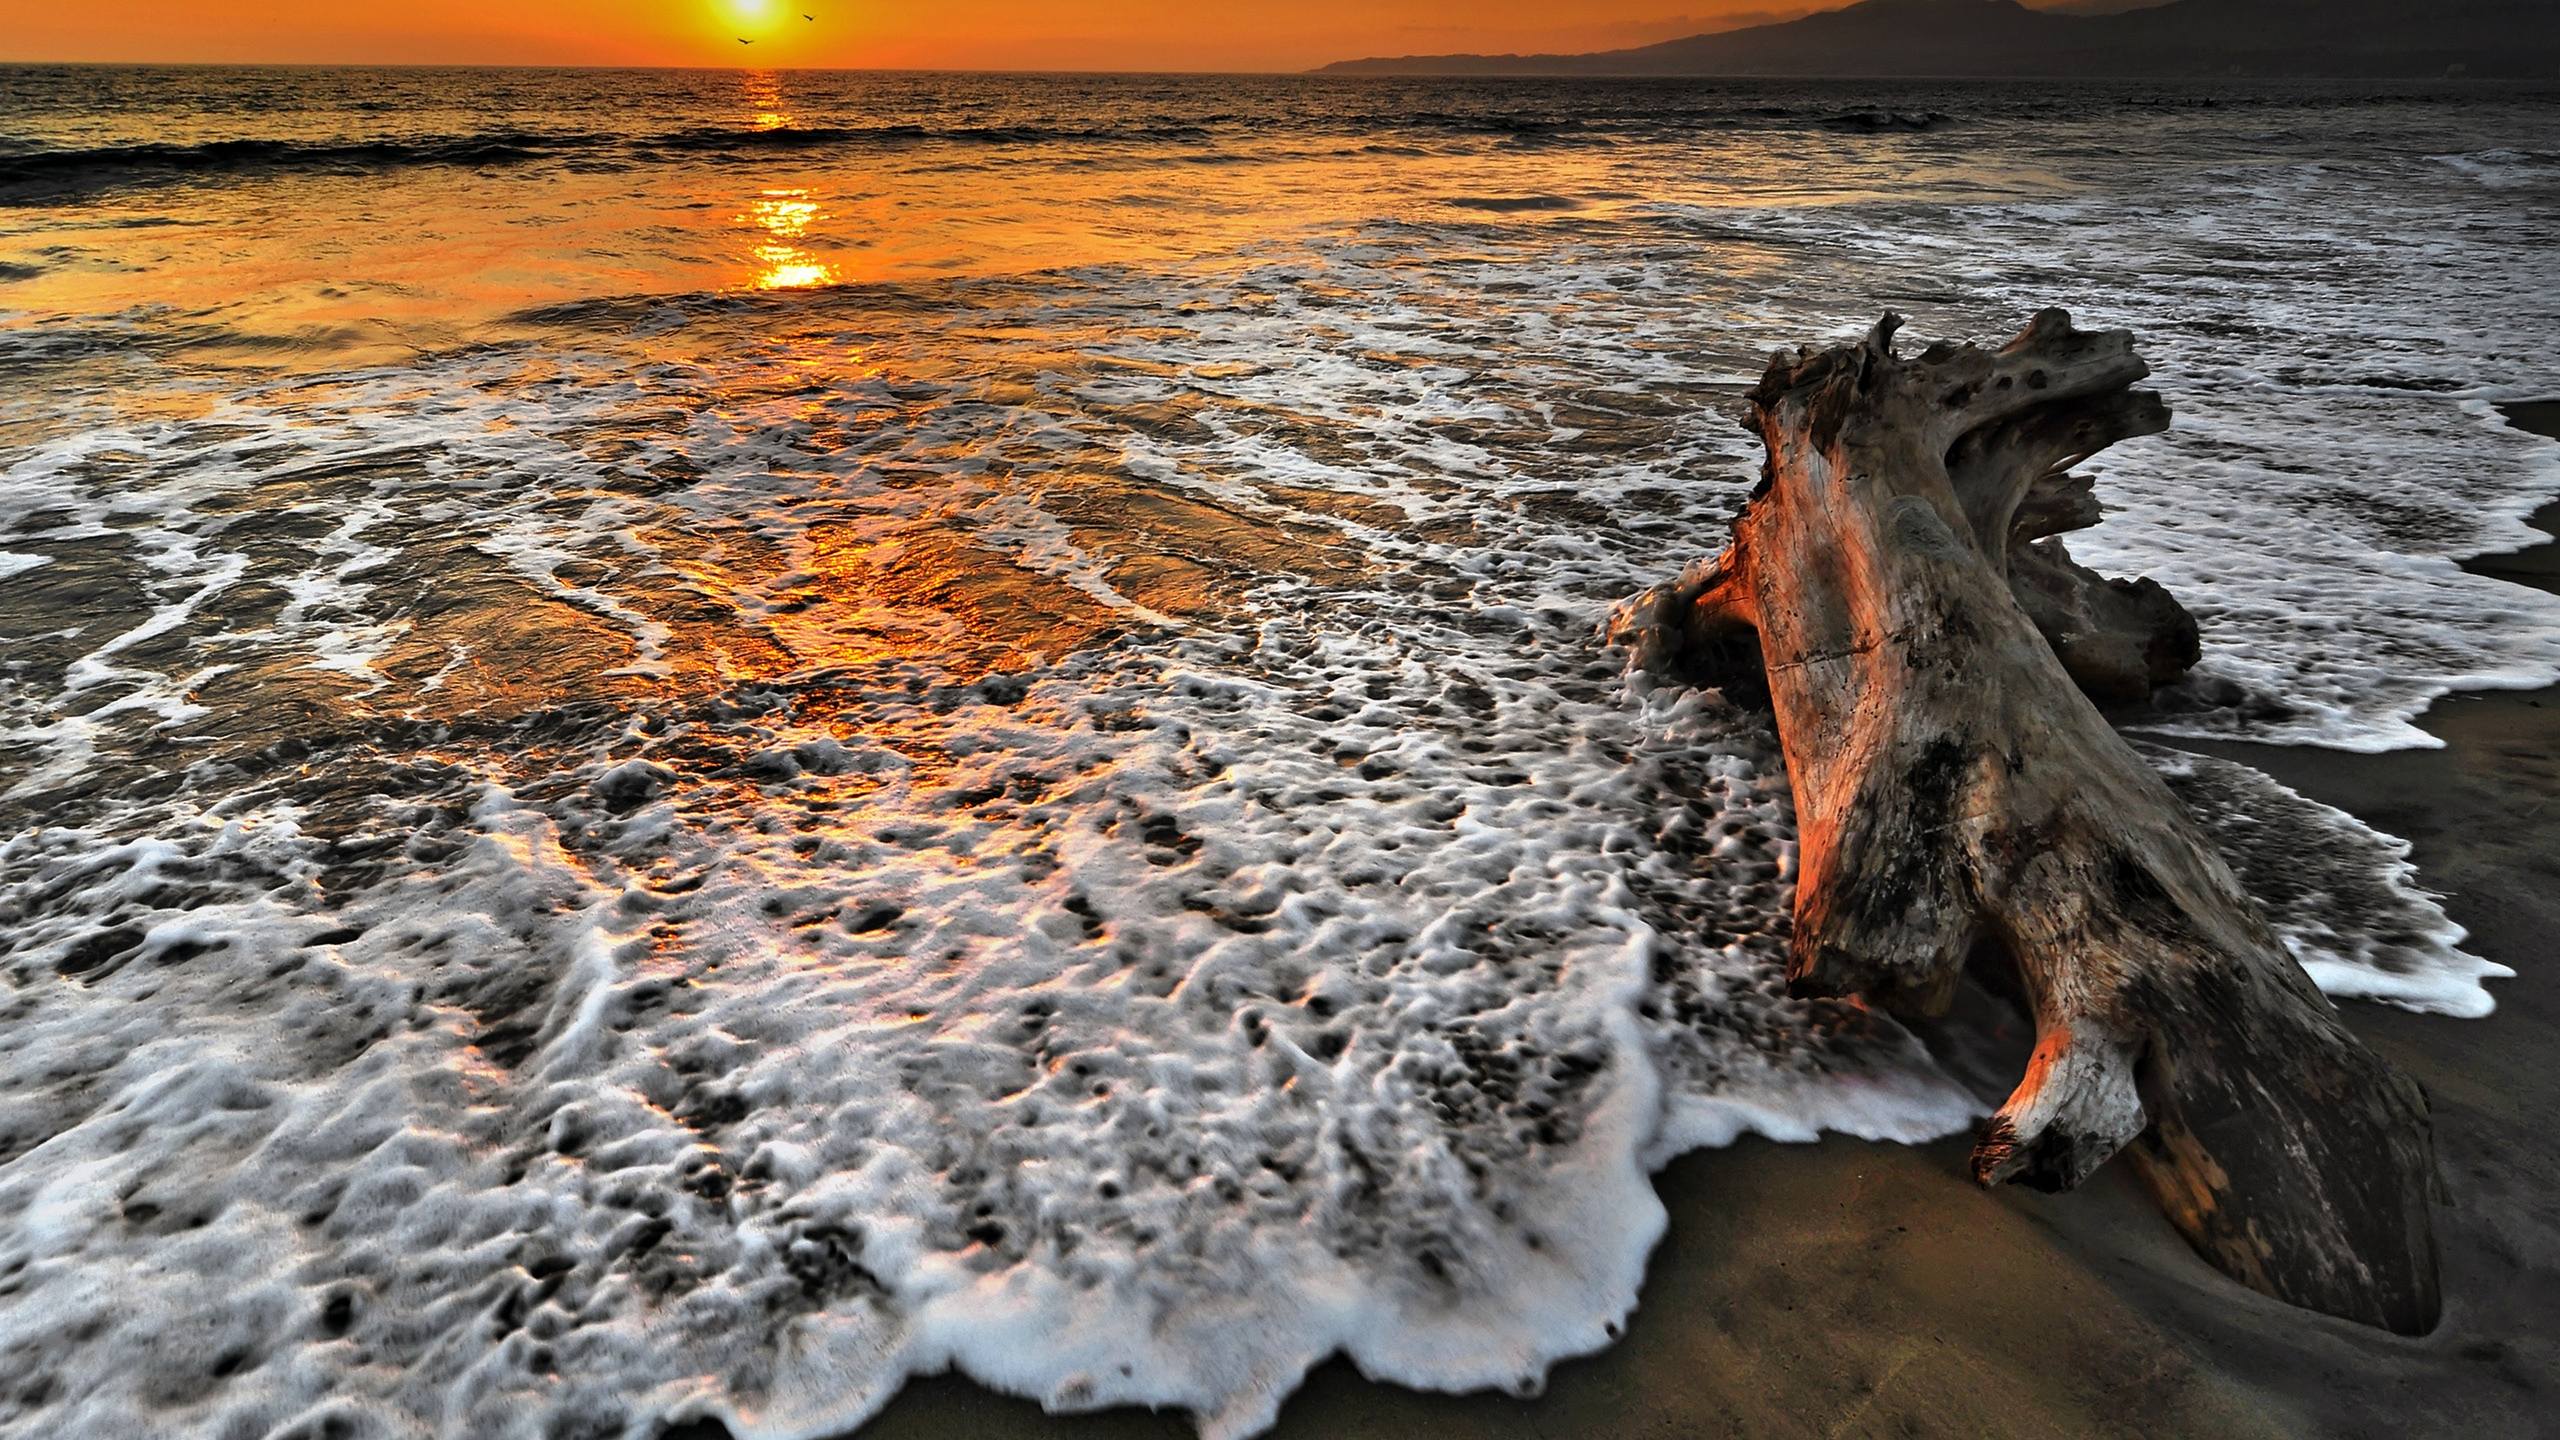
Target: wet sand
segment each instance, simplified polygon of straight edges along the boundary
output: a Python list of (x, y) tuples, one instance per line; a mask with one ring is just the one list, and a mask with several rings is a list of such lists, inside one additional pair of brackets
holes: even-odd
[[(2247, 763), (2410, 842), (2422, 876), (2471, 934), (2467, 949), (2515, 968), (2492, 1017), (2468, 1022), (2350, 1003), (2353, 1028), (2430, 1090), (2450, 1204), (2438, 1211), (2448, 1313), (2435, 1334), (2408, 1340), (2287, 1308), (2240, 1288), (2195, 1258), (2118, 1165), (2072, 1196), (1977, 1191), (1964, 1177), (1966, 1137), (1915, 1148), (1832, 1140), (1802, 1147), (1755, 1142), (1683, 1157), (1657, 1178), (1671, 1219), (1626, 1338), (1607, 1353), (1557, 1368), (1543, 1398), (1427, 1396), (1367, 1381), (1342, 1361), (1321, 1369), (1284, 1409), (1279, 1437), (1920, 1436), (2529, 1436), (2549, 1434), (2560, 1397), (2560, 978), (2560, 690), (2448, 697), (2425, 717), (2446, 748), (2375, 756), (2235, 743), (2193, 747)], [(1193, 1433), (1181, 1414), (1058, 1417), (949, 1377), (910, 1385), (863, 1440), (1168, 1437)], [(2560, 587), (2560, 544), (2466, 567), (2548, 590)], [(2518, 426), (2560, 439), (2560, 401), (2509, 407)], [(2560, 535), (2560, 503), (2535, 520)]]

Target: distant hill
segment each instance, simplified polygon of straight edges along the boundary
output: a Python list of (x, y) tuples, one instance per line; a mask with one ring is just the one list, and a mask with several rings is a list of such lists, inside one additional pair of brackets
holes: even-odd
[(2560, 79), (2560, 0), (2186, 0), (2105, 14), (2103, 5), (2074, 5), (2070, 11), (2030, 9), (2014, 0), (1866, 0), (1790, 21), (1617, 50), (1575, 55), (1448, 55), (1352, 60), (1324, 67), (1321, 73), (1753, 77), (2188, 77), (2223, 76), (2439, 77), (2449, 74)]

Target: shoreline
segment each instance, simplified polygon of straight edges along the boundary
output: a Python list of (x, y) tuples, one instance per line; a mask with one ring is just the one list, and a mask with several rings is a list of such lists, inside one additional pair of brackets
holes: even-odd
[[(2372, 754), (2237, 742), (2166, 742), (2251, 765), (2412, 844), (2411, 861), (2469, 935), (2463, 948), (2512, 966), (2490, 1017), (2463, 1021), (2352, 1001), (2341, 1008), (2361, 1038), (2429, 1089), (2449, 1201), (2436, 1211), (2448, 1304), (2437, 1331), (2411, 1340), (2290, 1308), (2237, 1286), (2193, 1255), (2121, 1165), (2069, 1196), (1978, 1190), (1964, 1176), (1970, 1133), (1915, 1147), (1830, 1136), (1812, 1145), (1751, 1140), (1681, 1156), (1654, 1177), (1670, 1219), (1625, 1336), (1605, 1352), (1557, 1365), (1542, 1397), (1428, 1394), (1368, 1380), (1340, 1357), (1318, 1367), (1282, 1409), (1276, 1440), (1448, 1437), (1963, 1435), (2399, 1436), (2427, 1432), (2520, 1437), (2536, 1433), (2560, 1359), (2560, 1158), (2560, 1076), (2541, 1061), (2560, 1025), (2560, 972), (2547, 962), (2560, 925), (2560, 689), (2460, 692), (2440, 698), (2417, 722), (2446, 746)], [(1193, 1436), (1184, 1413), (1131, 1411), (1062, 1417), (949, 1374), (911, 1382), (860, 1434), (862, 1440), (1109, 1439)], [(2470, 571), (2560, 592), (2560, 498), (2530, 517), (2554, 541), (2463, 563)], [(2560, 400), (2501, 405), (2510, 425), (2560, 440)]]

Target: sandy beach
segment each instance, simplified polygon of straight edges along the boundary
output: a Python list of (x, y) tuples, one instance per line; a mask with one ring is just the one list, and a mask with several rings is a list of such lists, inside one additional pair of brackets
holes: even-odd
[[(2350, 1002), (2344, 1009), (2358, 1033), (2430, 1091), (2449, 1203), (2438, 1212), (2448, 1311), (2434, 1334), (2410, 1340), (2287, 1308), (2232, 1284), (2190, 1252), (2119, 1163), (2072, 1196), (1977, 1190), (1963, 1177), (1968, 1136), (1925, 1146), (1745, 1143), (1684, 1156), (1657, 1177), (1671, 1220), (1626, 1339), (1601, 1355), (1559, 1367), (1541, 1398), (1429, 1396), (1369, 1382), (1340, 1360), (1317, 1372), (1284, 1410), (1278, 1437), (1879, 1436), (2529, 1436), (2548, 1433), (2551, 1381), (2560, 1374), (2560, 1130), (2560, 1082), (2544, 1059), (2560, 1015), (2549, 937), (2560, 933), (2560, 690), (2452, 695), (2424, 717), (2445, 748), (2372, 755), (2240, 743), (2190, 747), (2246, 763), (2409, 842), (2422, 877), (2472, 935), (2465, 948), (2514, 968), (2489, 1019), (2466, 1022)], [(912, 1385), (863, 1434), (868, 1440), (1189, 1435), (1185, 1416), (1133, 1413), (1061, 1418), (946, 1376)], [(2560, 543), (2464, 567), (2546, 590), (2560, 589)], [(2560, 401), (2506, 407), (2517, 427), (2560, 439)], [(2560, 534), (2560, 503), (2534, 522)]]

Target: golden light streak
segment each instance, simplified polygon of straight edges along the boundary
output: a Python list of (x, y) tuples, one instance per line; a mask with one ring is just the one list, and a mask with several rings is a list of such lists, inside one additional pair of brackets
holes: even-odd
[(758, 289), (775, 290), (808, 288), (835, 283), (834, 268), (799, 243), (824, 212), (802, 189), (767, 190), (752, 200), (738, 222), (761, 231), (764, 237), (751, 250), (759, 268), (751, 283)]

